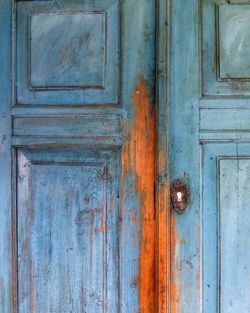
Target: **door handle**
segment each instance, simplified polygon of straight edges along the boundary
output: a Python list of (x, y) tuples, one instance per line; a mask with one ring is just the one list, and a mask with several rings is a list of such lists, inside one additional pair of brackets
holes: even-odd
[(189, 189), (186, 183), (180, 179), (175, 179), (177, 180), (174, 180), (171, 186), (171, 200), (172, 206), (176, 213), (179, 214), (183, 214), (189, 202), (190, 198), (190, 194)]

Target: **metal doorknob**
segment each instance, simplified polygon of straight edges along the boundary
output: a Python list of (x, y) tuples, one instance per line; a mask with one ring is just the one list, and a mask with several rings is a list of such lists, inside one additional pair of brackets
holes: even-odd
[(175, 211), (178, 214), (183, 214), (189, 202), (190, 196), (189, 189), (186, 183), (183, 181), (179, 179), (175, 179), (177, 180), (174, 180), (171, 186), (171, 198), (172, 206)]

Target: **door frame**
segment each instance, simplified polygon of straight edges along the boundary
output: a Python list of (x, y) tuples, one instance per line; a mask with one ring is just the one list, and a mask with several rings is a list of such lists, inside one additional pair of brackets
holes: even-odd
[(156, 26), (156, 49), (157, 53), (156, 76), (156, 111), (157, 116), (156, 139), (156, 184), (155, 192), (156, 230), (156, 264), (155, 268), (156, 290), (156, 313), (170, 313), (171, 311), (171, 258), (171, 209), (170, 192), (169, 159), (170, 152), (169, 146), (170, 134), (170, 105), (169, 92), (170, 84), (169, 80), (170, 58), (169, 48), (170, 46), (170, 0), (156, 0), (157, 7)]

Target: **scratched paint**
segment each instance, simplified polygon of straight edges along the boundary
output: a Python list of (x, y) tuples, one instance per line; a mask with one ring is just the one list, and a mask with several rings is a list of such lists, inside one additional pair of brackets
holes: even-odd
[(155, 243), (154, 198), (155, 164), (155, 113), (153, 105), (150, 104), (146, 83), (144, 79), (140, 77), (132, 95), (132, 101), (134, 105), (134, 118), (130, 125), (130, 138), (124, 146), (122, 157), (122, 180), (135, 172), (135, 188), (139, 198), (140, 210), (140, 246), (139, 269), (138, 285), (139, 291), (139, 304), (141, 313), (151, 313), (155, 312), (155, 281), (154, 272), (155, 250)]

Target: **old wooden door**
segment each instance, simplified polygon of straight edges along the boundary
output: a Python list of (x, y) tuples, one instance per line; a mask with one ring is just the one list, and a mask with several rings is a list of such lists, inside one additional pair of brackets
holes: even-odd
[[(164, 306), (166, 301), (163, 289), (161, 301), (157, 296), (159, 277), (157, 238), (159, 232), (156, 221), (158, 217), (155, 203), (157, 186), (155, 162), (156, 145), (155, 136), (157, 127), (156, 118), (156, 0), (54, 0), (40, 1), (0, 0), (0, 196), (0, 313), (115, 313), (156, 312), (156, 306)], [(164, 190), (164, 180), (160, 180), (160, 189)], [(164, 197), (157, 202), (163, 207)], [(164, 289), (165, 275), (160, 283)]]
[(171, 1), (169, 9), (171, 35), (169, 57), (171, 61), (170, 85), (171, 121), (171, 176), (173, 180), (177, 178), (183, 179), (190, 187), (190, 203), (183, 215), (172, 214), (171, 222), (171, 246), (172, 264), (171, 313), (250, 313), (250, 248), (249, 244), (250, 226), (250, 79), (250, 1), (240, 0), (196, 0), (184, 1)]

